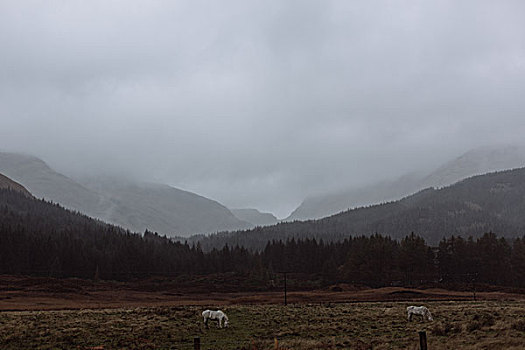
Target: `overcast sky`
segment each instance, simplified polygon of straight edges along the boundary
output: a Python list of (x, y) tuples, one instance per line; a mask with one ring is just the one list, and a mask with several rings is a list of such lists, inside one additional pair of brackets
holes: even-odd
[(309, 194), (368, 183), (419, 169), (429, 169), (474, 147), (487, 144), (518, 141), (525, 136), (525, 1), (284, 1), (130, 1), (17, 1), (0, 0), (0, 150), (28, 152), (44, 159), (56, 169), (71, 175), (91, 174), (124, 174), (137, 179), (167, 183), (217, 200), (230, 207), (253, 207), (285, 217)]

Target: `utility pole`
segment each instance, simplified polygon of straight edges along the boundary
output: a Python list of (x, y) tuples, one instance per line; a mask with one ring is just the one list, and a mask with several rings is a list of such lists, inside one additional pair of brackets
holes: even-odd
[(284, 304), (286, 307), (287, 303), (287, 272), (284, 272)]
[(288, 271), (279, 271), (276, 273), (280, 273), (283, 274), (284, 290), (284, 304), (286, 307), (287, 303), (287, 277)]
[(476, 301), (476, 287), (475, 285), (477, 277), (477, 273), (474, 273), (471, 281), (472, 281), (473, 298), (474, 301)]

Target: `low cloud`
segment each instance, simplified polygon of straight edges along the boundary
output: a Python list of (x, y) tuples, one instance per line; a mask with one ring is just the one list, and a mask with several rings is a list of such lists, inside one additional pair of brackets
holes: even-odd
[(223, 1), (79, 2), (3, 1), (0, 5), (0, 149), (22, 151), (42, 157), (58, 170), (71, 174), (123, 174), (137, 179), (165, 182), (216, 199), (231, 207), (253, 207), (285, 216), (309, 194), (391, 178), (416, 169), (428, 169), (477, 145), (519, 141), (524, 133), (525, 41), (524, 3), (519, 1), (441, 1), (433, 3), (410, 3), (323, 1)]

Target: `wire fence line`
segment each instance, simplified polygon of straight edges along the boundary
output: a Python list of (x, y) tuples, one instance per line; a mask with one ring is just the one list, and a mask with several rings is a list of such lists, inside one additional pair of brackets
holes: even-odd
[[(185, 349), (204, 350), (221, 348), (222, 349), (226, 348), (231, 349), (260, 350), (268, 348), (266, 347), (262, 348), (260, 343), (264, 342), (270, 344), (275, 344), (275, 339), (267, 340), (241, 340), (237, 341), (225, 340), (210, 340), (204, 341), (199, 337), (195, 337), (190, 341), (186, 341), (182, 342), (174, 343), (170, 349)], [(281, 347), (278, 349), (282, 350), (285, 349)]]

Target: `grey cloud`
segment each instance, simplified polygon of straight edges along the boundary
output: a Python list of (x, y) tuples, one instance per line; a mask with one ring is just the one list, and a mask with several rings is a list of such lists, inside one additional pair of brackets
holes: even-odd
[(500, 142), (520, 141), (524, 131), (525, 43), (524, 4), (520, 1), (445, 1), (412, 3), (327, 1), (157, 1), (77, 2), (3, 1), (0, 5), (0, 148), (36, 154), (60, 170), (72, 174), (99, 173), (122, 174), (141, 179), (165, 182), (215, 199), (233, 207), (253, 207), (285, 217), (306, 195), (377, 181), (417, 169), (428, 169), (475, 146)]

